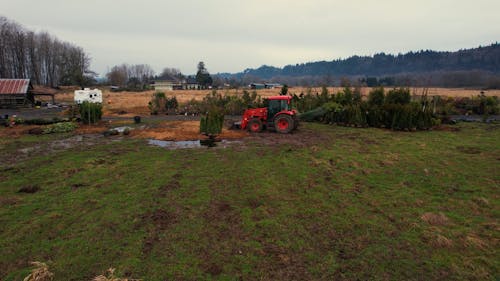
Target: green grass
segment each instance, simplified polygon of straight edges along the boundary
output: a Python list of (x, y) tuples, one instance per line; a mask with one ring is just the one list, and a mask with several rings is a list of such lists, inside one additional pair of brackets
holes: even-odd
[[(11, 166), (7, 160), (0, 164), (0, 280), (21, 280), (29, 273), (29, 261), (46, 261), (57, 280), (89, 280), (110, 267), (117, 267), (116, 275), (153, 280), (397, 280), (496, 280), (500, 277), (498, 245), (499, 238), (500, 130), (498, 125), (458, 124), (459, 131), (395, 132), (378, 129), (359, 129), (306, 123), (292, 138), (300, 138), (302, 133), (318, 137), (304, 139), (304, 145), (266, 145), (258, 140), (246, 141), (241, 145), (223, 149), (191, 149), (171, 151), (149, 146), (141, 141), (127, 139), (86, 148), (75, 148), (49, 153), (36, 154)], [(43, 147), (61, 135), (0, 140), (0, 159), (14, 159), (16, 149), (38, 145)], [(444, 214), (448, 222), (431, 224), (421, 218), (425, 213)], [(41, 190), (34, 194), (18, 193), (19, 188), (37, 185)]]

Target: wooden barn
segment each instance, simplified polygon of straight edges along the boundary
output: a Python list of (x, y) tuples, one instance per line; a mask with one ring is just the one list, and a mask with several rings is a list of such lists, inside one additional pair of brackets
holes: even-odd
[(34, 104), (34, 100), (33, 87), (29, 79), (0, 79), (0, 107), (13, 107), (30, 105)]

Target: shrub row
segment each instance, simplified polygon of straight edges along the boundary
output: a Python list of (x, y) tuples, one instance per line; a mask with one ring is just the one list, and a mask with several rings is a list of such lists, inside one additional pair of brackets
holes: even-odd
[(35, 125), (46, 125), (64, 122), (70, 121), (69, 120), (68, 118), (61, 118), (55, 117), (51, 119), (33, 118), (35, 119), (26, 119), (16, 118), (15, 121), (16, 124)]
[(305, 121), (321, 121), (327, 123), (334, 123), (342, 125), (365, 127), (383, 127), (390, 128), (394, 130), (423, 130), (431, 128), (436, 122), (431, 109), (427, 100), (423, 99), (419, 102), (412, 102), (408, 89), (401, 88), (392, 90), (385, 94), (383, 88), (372, 90), (367, 101), (363, 101), (354, 93), (350, 90), (346, 90), (329, 99), (333, 100), (322, 105), (321, 107), (305, 113), (301, 114), (301, 119)]
[(166, 97), (164, 93), (158, 92), (153, 95), (148, 105), (151, 114), (156, 114), (174, 111), (175, 113), (180, 114), (194, 115), (205, 114), (210, 111), (211, 108), (216, 107), (223, 109), (225, 115), (241, 115), (248, 108), (263, 107), (263, 102), (260, 96), (258, 96), (256, 91), (250, 92), (244, 90), (242, 94), (231, 95), (228, 93), (222, 94), (214, 90), (208, 94), (200, 101), (193, 99), (180, 107), (175, 96), (170, 98)]
[[(421, 98), (417, 97), (413, 97), (414, 102), (424, 102), (431, 106), (433, 114), (439, 116), (471, 114), (484, 115), (493, 115), (500, 114), (500, 102), (498, 97), (492, 96), (486, 96), (482, 92), (479, 96), (471, 97), (447, 97), (434, 96), (430, 99), (425, 95)], [(335, 94), (330, 94), (326, 87), (322, 87), (321, 93), (312, 94), (312, 89), (308, 89), (305, 94), (293, 95), (293, 99), (296, 109), (300, 112), (306, 112), (317, 108), (330, 102), (334, 102), (343, 106), (355, 104), (359, 104), (362, 100), (361, 92), (359, 88), (351, 88), (347, 87)], [(384, 88), (373, 88), (368, 97), (367, 101), (370, 106), (388, 104), (407, 104), (411, 102), (412, 98), (409, 89), (404, 88), (389, 90), (386, 95)]]

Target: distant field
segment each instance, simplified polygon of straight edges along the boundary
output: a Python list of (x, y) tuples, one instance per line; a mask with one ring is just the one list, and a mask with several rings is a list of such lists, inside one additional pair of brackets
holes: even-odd
[[(105, 114), (127, 113), (132, 114), (149, 114), (148, 104), (154, 91), (138, 92), (111, 92), (105, 89), (104, 94), (104, 110)], [(482, 91), (475, 89), (459, 89), (437, 88), (427, 88), (427, 94), (431, 96), (435, 95), (455, 97), (469, 97), (479, 95)], [(202, 90), (198, 91), (192, 90), (181, 90), (177, 91), (169, 91), (164, 93), (168, 96), (175, 96), (181, 104), (193, 99), (200, 100), (208, 94), (211, 93), (211, 90)], [(56, 94), (56, 102), (65, 102), (69, 103), (73, 102), (73, 92), (66, 92), (68, 93)], [(265, 97), (279, 94), (281, 89), (265, 89), (256, 91), (260, 96)], [(294, 94), (307, 93), (308, 88), (299, 87), (289, 88), (289, 93)], [(219, 90), (218, 92), (222, 94), (239, 95), (243, 93), (242, 89), (238, 90)], [(483, 92), (487, 95), (492, 96), (500, 96), (500, 90), (490, 90)], [(424, 88), (411, 88), (412, 94), (420, 95), (424, 93)], [(338, 87), (328, 87), (329, 93), (335, 93), (343, 89)], [(365, 87), (360, 90), (365, 97), (370, 92), (370, 88)], [(312, 88), (312, 93), (321, 92), (321, 88)]]

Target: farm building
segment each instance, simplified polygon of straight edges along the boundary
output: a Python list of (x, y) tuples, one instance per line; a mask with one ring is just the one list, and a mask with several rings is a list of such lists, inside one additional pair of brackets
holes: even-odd
[(201, 88), (197, 81), (195, 77), (190, 76), (185, 80), (185, 84), (183, 88), (187, 90), (197, 90), (201, 89)]
[(281, 88), (282, 86), (281, 84), (275, 83), (251, 83), (249, 86), (250, 89), (257, 89), (255, 90), (262, 89), (268, 89)]
[(12, 107), (29, 105), (34, 104), (34, 98), (33, 87), (29, 79), (0, 79), (0, 107)]
[(280, 88), (282, 87), (282, 85), (278, 83), (265, 83), (265, 88), (269, 89)]
[(166, 79), (153, 81), (155, 82), (152, 85), (156, 91), (161, 91), (184, 90), (197, 90), (201, 89), (200, 85), (197, 83), (196, 78), (190, 76), (186, 78), (188, 79), (179, 79), (175, 77), (169, 77)]
[(168, 79), (154, 81), (154, 84), (152, 85), (156, 91), (169, 91), (182, 89), (183, 85), (182, 81), (173, 77), (169, 77)]
[(255, 83), (251, 83), (249, 86), (249, 88), (254, 89), (265, 89), (265, 84)]
[(54, 104), (55, 104), (55, 95), (58, 91), (55, 89), (50, 87), (39, 85), (34, 85), (33, 88), (33, 90), (31, 91), (35, 97), (40, 96), (46, 96), (51, 98), (51, 103)]

